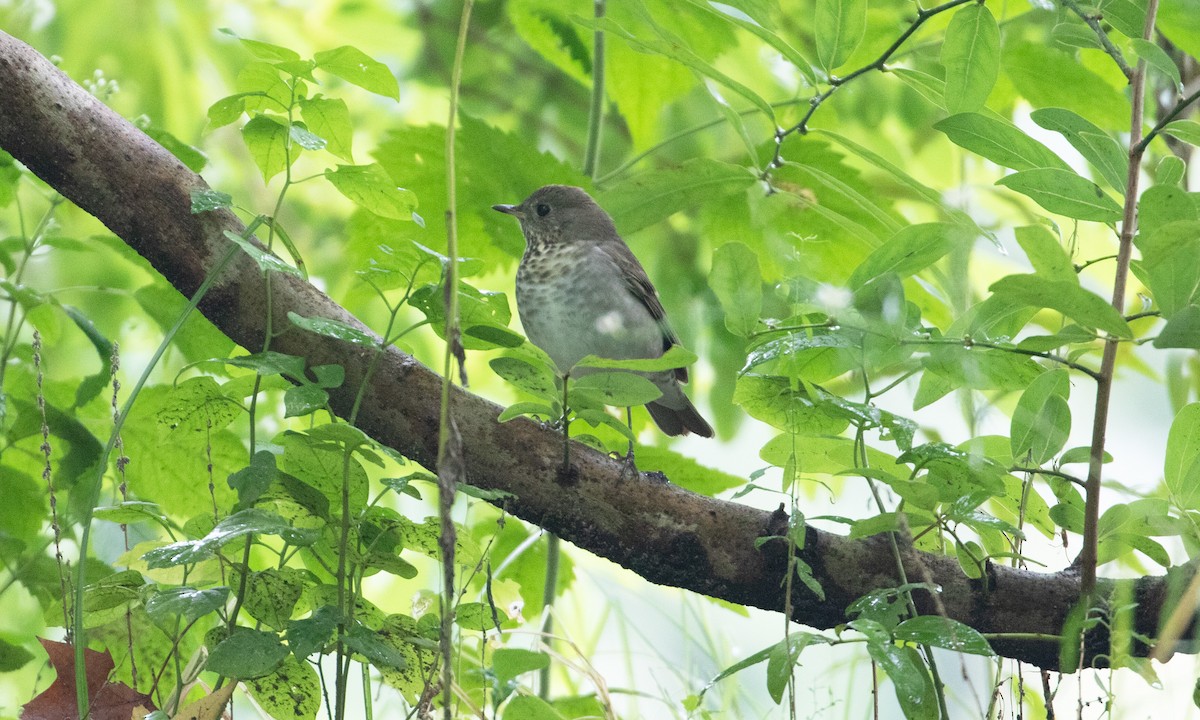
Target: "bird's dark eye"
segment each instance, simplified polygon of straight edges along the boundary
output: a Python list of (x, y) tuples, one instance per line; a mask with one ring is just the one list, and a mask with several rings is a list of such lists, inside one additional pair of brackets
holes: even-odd
[(538, 216), (543, 217), (549, 214), (551, 210), (550, 206), (544, 203), (539, 203), (541, 204), (537, 204), (535, 209)]

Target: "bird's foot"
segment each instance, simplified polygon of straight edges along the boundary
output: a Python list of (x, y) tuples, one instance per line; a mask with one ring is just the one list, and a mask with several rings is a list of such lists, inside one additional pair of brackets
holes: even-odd
[(633, 449), (631, 446), (624, 455), (615, 451), (609, 454), (615, 459), (622, 460), (621, 472), (619, 476), (621, 480), (638, 478), (640, 476), (640, 472), (636, 466)]

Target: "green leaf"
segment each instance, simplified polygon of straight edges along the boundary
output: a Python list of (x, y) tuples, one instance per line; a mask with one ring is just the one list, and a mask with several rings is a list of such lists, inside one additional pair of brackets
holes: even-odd
[(514, 695), (507, 704), (500, 720), (568, 720), (545, 701), (533, 695)]
[(1192, 403), (1183, 407), (1174, 418), (1168, 436), (1164, 464), (1164, 484), (1170, 493), (1172, 501), (1180, 508), (1186, 510), (1200, 510), (1200, 403)]
[(245, 681), (244, 685), (266, 716), (274, 718), (288, 718), (292, 720), (316, 720), (321, 698), (321, 684), (317, 672), (312, 665), (289, 655), (272, 673)]
[(295, 545), (309, 545), (319, 537), (311, 531), (296, 528), (279, 516), (262, 510), (252, 508), (239, 511), (223, 519), (204, 538), (173, 543), (147, 552), (143, 557), (150, 569), (173, 567), (177, 565), (195, 563), (214, 556), (223, 545), (233, 540), (252, 534), (276, 535)]
[(325, 605), (314, 610), (308, 618), (288, 621), (286, 635), (288, 644), (296, 658), (303, 660), (318, 652), (330, 642), (337, 626), (338, 611), (336, 607)]
[(128, 524), (145, 521), (152, 521), (168, 527), (168, 521), (166, 517), (155, 503), (140, 501), (126, 501), (113, 506), (97, 507), (94, 511), (93, 517), (98, 520), (104, 520), (115, 523)]
[(312, 99), (301, 98), (299, 102), (301, 116), (311, 132), (326, 140), (325, 150), (348, 161), (352, 161), (353, 127), (347, 105), (343, 100), (318, 97)]
[(173, 626), (176, 621), (181, 621), (185, 626), (206, 615), (224, 607), (230, 592), (230, 587), (202, 588), (184, 587), (159, 588), (144, 600), (144, 607), (148, 616), (161, 627), (168, 628)]
[(708, 281), (725, 313), (725, 325), (730, 332), (742, 337), (748, 337), (758, 326), (762, 305), (762, 278), (757, 255), (747, 246), (738, 242), (730, 242), (719, 247), (713, 255)]
[(944, 223), (927, 223), (905, 226), (871, 253), (855, 270), (848, 281), (848, 286), (854, 290), (860, 289), (870, 281), (888, 273), (893, 273), (902, 278), (912, 275), (928, 267), (956, 247), (965, 247), (975, 239), (976, 233), (967, 226)]
[(265, 93), (259, 91), (238, 93), (222, 98), (211, 105), (207, 111), (207, 115), (211, 129), (223, 127), (237, 121), (246, 110), (247, 99), (253, 97), (266, 97)]
[(976, 113), (961, 113), (946, 118), (934, 124), (934, 128), (944, 133), (955, 144), (1002, 166), (1017, 170), (1029, 170), (1041, 168), (1054, 168), (1069, 171), (1069, 166), (1050, 149), (1027, 135), (1014, 125), (1004, 120)]
[(1177, 348), (1200, 349), (1200, 306), (1194, 305), (1189, 305), (1174, 313), (1160, 333), (1153, 340), (1154, 347), (1163, 349), (1168, 348)]
[(998, 26), (994, 17), (985, 4), (971, 4), (957, 11), (947, 27), (941, 51), (941, 61), (946, 70), (945, 100), (948, 112), (955, 113), (980, 110), (995, 84), (999, 72), (1000, 38)]
[(755, 182), (753, 174), (743, 167), (705, 158), (687, 160), (678, 167), (646, 171), (621, 182), (598, 196), (597, 200), (610, 214), (621, 233), (627, 235), (657, 223), (682, 210), (745, 190)]
[(636, 457), (638, 467), (647, 470), (661, 471), (673, 484), (692, 492), (711, 497), (730, 489), (744, 485), (744, 479), (711, 467), (705, 466), (693, 459), (664, 446), (637, 446)]
[(570, 392), (572, 396), (578, 393), (599, 401), (606, 405), (623, 407), (643, 405), (662, 397), (662, 391), (650, 380), (630, 372), (616, 371), (590, 373), (571, 380)]
[(1128, 170), (1128, 154), (1115, 140), (1100, 128), (1072, 111), (1059, 108), (1044, 108), (1033, 111), (1030, 118), (1041, 127), (1059, 133), (1090, 163), (1096, 168), (1107, 183), (1121, 195), (1125, 193)]
[(308, 571), (285, 567), (283, 568), (270, 568), (249, 574), (246, 583), (246, 591), (243, 608), (252, 617), (269, 627), (278, 630), (285, 630), (293, 612), (307, 585), (316, 581)]
[(620, 370), (642, 372), (659, 372), (688, 366), (696, 362), (698, 358), (694, 353), (679, 345), (674, 345), (658, 358), (634, 359), (622, 360), (603, 358), (593, 355), (586, 356), (576, 363), (573, 369), (587, 368)]
[(489, 361), (490, 368), (498, 375), (519, 388), (539, 398), (552, 401), (561, 400), (561, 394), (557, 386), (554, 373), (549, 367), (515, 356), (502, 356)]
[(1148, 66), (1158, 72), (1174, 86), (1177, 92), (1182, 93), (1184, 89), (1179, 68), (1165, 50), (1156, 43), (1139, 37), (1133, 37), (1130, 42), (1138, 57), (1146, 62)]
[(386, 642), (380, 634), (360, 624), (355, 624), (344, 637), (344, 641), (347, 647), (367, 658), (373, 667), (385, 667), (398, 670), (404, 670), (408, 665), (407, 659), (403, 653)]
[(232, 207), (232, 195), (208, 188), (192, 190), (190, 194), (192, 215), (219, 209)]
[(253, 504), (270, 486), (277, 476), (278, 472), (276, 466), (274, 454), (268, 451), (260, 450), (251, 458), (250, 465), (230, 475), (227, 481), (230, 487), (238, 492), (240, 506), (248, 506)]
[(896, 640), (907, 641), (947, 649), (956, 652), (995, 657), (995, 653), (986, 639), (976, 630), (956, 620), (933, 615), (924, 615), (903, 621), (893, 631), (893, 636)]
[(1041, 168), (1016, 172), (1000, 179), (995, 183), (1026, 195), (1050, 212), (1081, 220), (1114, 223), (1121, 219), (1122, 207), (1104, 192), (1099, 186), (1071, 171), (1054, 168)]
[(857, 48), (861, 42), (866, 31), (867, 5), (866, 0), (817, 0), (813, 22), (813, 31), (816, 41), (818, 62), (827, 72), (831, 73), (843, 64)]
[(382, 217), (398, 220), (412, 221), (417, 205), (416, 196), (410, 191), (397, 187), (388, 174), (378, 163), (367, 165), (339, 165), (336, 170), (326, 170), (325, 178), (342, 194), (361, 207)]
[(300, 58), (299, 54), (288, 48), (265, 42), (241, 37), (229, 28), (220, 28), (218, 32), (238, 39), (246, 49), (257, 58), (269, 61), (294, 61)]
[(1025, 252), (1037, 275), (1044, 277), (1048, 280), (1068, 282), (1078, 284), (1078, 276), (1070, 259), (1057, 236), (1043, 225), (1015, 227), (1014, 232), (1017, 242)]
[(399, 90), (396, 78), (387, 67), (353, 46), (346, 45), (332, 50), (319, 52), (314, 55), (316, 67), (370, 92), (395, 100), (399, 100)]
[(1200, 265), (1194, 261), (1200, 251), (1200, 221), (1185, 220), (1171, 222), (1144, 229), (1134, 240), (1143, 260), (1134, 266), (1135, 273), (1149, 288), (1158, 307), (1167, 318), (1192, 304), (1200, 293)]
[(34, 655), (20, 646), (9, 642), (0, 637), (0, 673), (13, 672), (20, 669), (29, 662), (34, 659)]
[[(1131, 106), (1125, 92), (1127, 81), (1120, 73), (1113, 72), (1102, 75), (1089, 69), (1089, 63), (1081, 61), (1077, 54), (1058, 50), (1048, 43), (1018, 40), (1010, 36), (1005, 43), (1002, 62), (1005, 73), (1020, 95), (1033, 107), (1059, 107), (1068, 109), (1106, 128), (1128, 127)], [(1087, 92), (1079, 92), (1078, 88), (1087, 88)]]
[(287, 655), (289, 651), (276, 634), (237, 626), (232, 634), (216, 645), (209, 654), (205, 669), (223, 676), (239, 679), (249, 679), (262, 676), (272, 672)]
[(989, 289), (992, 293), (1033, 307), (1053, 309), (1087, 327), (1099, 329), (1124, 338), (1132, 338), (1132, 332), (1122, 316), (1105, 300), (1078, 285), (1064, 281), (1050, 281), (1035, 275), (1010, 275), (994, 283)]
[(1162, 185), (1175, 186), (1179, 185), (1185, 174), (1187, 169), (1186, 163), (1181, 159), (1173, 155), (1167, 155), (1161, 159), (1155, 169), (1155, 185)]
[(811, 395), (805, 386), (787, 377), (762, 375), (754, 373), (744, 373), (738, 378), (734, 394), (734, 402), (743, 408), (747, 414), (778, 429), (807, 436), (834, 436), (840, 434), (849, 424), (847, 419), (833, 408)]
[(1179, 140), (1195, 146), (1200, 146), (1200, 122), (1189, 120), (1176, 120), (1166, 125), (1162, 131)]
[(284, 121), (267, 115), (259, 114), (252, 118), (242, 129), (243, 140), (255, 163), (259, 168), (265, 182), (269, 182), (272, 178), (291, 164), (299, 153), (290, 151), (289, 140), (289, 125)]
[(771, 29), (769, 21), (769, 12), (767, 8), (751, 8), (752, 3), (740, 3), (736, 2), (722, 3), (707, 2), (703, 0), (688, 0), (693, 5), (709, 12), (717, 14), (723, 19), (753, 34), (776, 50), (803, 74), (810, 86), (818, 85), (818, 80), (812, 68), (812, 64), (783, 38)]
[(296, 326), (313, 333), (361, 346), (374, 347), (379, 346), (379, 339), (370, 333), (341, 321), (322, 317), (303, 317), (289, 310), (288, 315), (289, 320)]
[(238, 245), (243, 251), (253, 259), (263, 273), (272, 272), (279, 272), (303, 278), (303, 272), (293, 266), (286, 263), (277, 256), (238, 234), (226, 229), (224, 233), (226, 238)]
[(1069, 397), (1070, 383), (1066, 369), (1054, 369), (1042, 374), (1024, 391), (1012, 415), (1011, 428), (1011, 441), (1012, 455), (1020, 461), (1029, 453), (1033, 464), (1039, 466), (1049, 460), (1063, 448), (1070, 432), (1071, 422), (1070, 408), (1066, 401)]
[(769, 118), (774, 119), (774, 109), (752, 89), (720, 71), (700, 57), (684, 40), (657, 23), (641, 3), (631, 3), (625, 7), (657, 31), (658, 37), (645, 34), (634, 35), (609, 17), (596, 19), (573, 15), (572, 21), (591, 29), (600, 29), (624, 40), (633, 49), (640, 52), (659, 55), (670, 59), (732, 90), (753, 104)]
[(503, 685), (525, 673), (548, 667), (550, 663), (550, 657), (546, 653), (516, 648), (497, 648), (492, 655), (492, 671), (495, 675), (498, 682)]
[(868, 651), (871, 657), (893, 683), (896, 695), (905, 717), (911, 720), (936, 720), (939, 716), (938, 705), (931, 678), (917, 650), (909, 646), (902, 647), (889, 643), (870, 641), (868, 645)]

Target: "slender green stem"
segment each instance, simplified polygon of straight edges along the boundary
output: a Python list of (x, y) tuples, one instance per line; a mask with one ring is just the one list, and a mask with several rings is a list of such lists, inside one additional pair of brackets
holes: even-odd
[(462, 352), (458, 324), (458, 294), (457, 199), (455, 151), (456, 128), (463, 59), (474, 0), (465, 0), (461, 14), (450, 85), (450, 102), (446, 133), (447, 208), (446, 217), (448, 261), (445, 280), (446, 338), (441, 395), (438, 462), (440, 527), (439, 544), (443, 574), (443, 590), (441, 608), (440, 644), (442, 667), (443, 716), (445, 720), (452, 720), (453, 677), (451, 636), (453, 629), (454, 599), (454, 580), (456, 533), (451, 514), (461, 462), (461, 446), (450, 415), (452, 371), (456, 359), (462, 374)]
[[(553, 618), (552, 609), (556, 592), (561, 551), (561, 539), (553, 533), (548, 533), (545, 585), (543, 595), (543, 610), (544, 616), (541, 630), (543, 643), (549, 645), (553, 631)], [(538, 696), (544, 700), (549, 700), (550, 693), (551, 664), (547, 663), (539, 672)]]
[[(602, 135), (605, 89), (605, 32), (597, 26), (593, 36), (594, 43), (592, 69), (592, 84), (587, 141), (583, 166), (584, 175), (594, 178), (598, 170)], [(603, 19), (606, 11), (606, 0), (594, 0), (594, 15), (597, 20)]]

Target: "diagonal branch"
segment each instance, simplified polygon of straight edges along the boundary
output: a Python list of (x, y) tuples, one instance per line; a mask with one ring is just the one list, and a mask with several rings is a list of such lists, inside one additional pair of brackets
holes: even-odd
[[(622, 463), (580, 444), (571, 449), (579, 475), (571, 483), (559, 483), (560, 435), (525, 418), (498, 424), (499, 406), (456, 387), (450, 400), (464, 445), (461, 461), (465, 478), (475, 486), (514, 493), (506, 509), (591, 552), (616, 562), (648, 580), (771, 611), (786, 608), (783, 585), (788, 553), (781, 540), (755, 546), (759, 537), (785, 535), (788, 519), (782, 508), (772, 513), (691, 493), (653, 476), (622, 479)], [(189, 192), (206, 188), (204, 181), (140, 131), (83, 90), (29, 46), (0, 31), (0, 146), (66, 197), (102, 221), (186, 295), (191, 296), (229, 245), (222, 231), (242, 232), (242, 224), (227, 210), (191, 215)], [(1080, 594), (1080, 576), (1070, 571), (1045, 574), (987, 564), (984, 581), (965, 578), (954, 558), (900, 548), (907, 574), (930, 578), (940, 589), (945, 614), (987, 634), (997, 652), (1051, 670), (1059, 666), (1058, 634)], [(358, 425), (372, 437), (429, 468), (437, 464), (441, 377), (393, 346), (380, 359), (358, 412)], [(791, 618), (814, 628), (830, 628), (845, 622), (847, 605), (871, 590), (898, 586), (898, 571), (883, 536), (854, 540), (810, 527), (800, 556), (824, 589), (822, 600), (798, 582), (790, 598)], [(244, 347), (261, 347), (266, 329), (267, 285), (254, 262), (234, 262), (220, 276), (199, 308), (224, 332)], [(331, 405), (340, 415), (352, 412), (356, 393), (376, 355), (375, 350), (292, 329), (272, 339), (273, 350), (307, 357), (311, 365), (338, 363), (346, 369), (346, 384), (331, 393)], [(289, 275), (276, 275), (270, 285), (275, 312), (336, 319), (366, 330), (362, 324), (312, 285)], [(1141, 603), (1132, 632), (1152, 637), (1167, 606), (1168, 577), (1158, 576), (1120, 582), (1120, 591)], [(1086, 640), (1084, 662), (1106, 664), (1110, 647), (1103, 622)], [(919, 612), (934, 613), (935, 600), (926, 591), (914, 594)], [(1107, 596), (1118, 590), (1118, 581), (1103, 579), (1096, 589)], [(1138, 643), (1130, 652), (1144, 656), (1148, 649)]]

